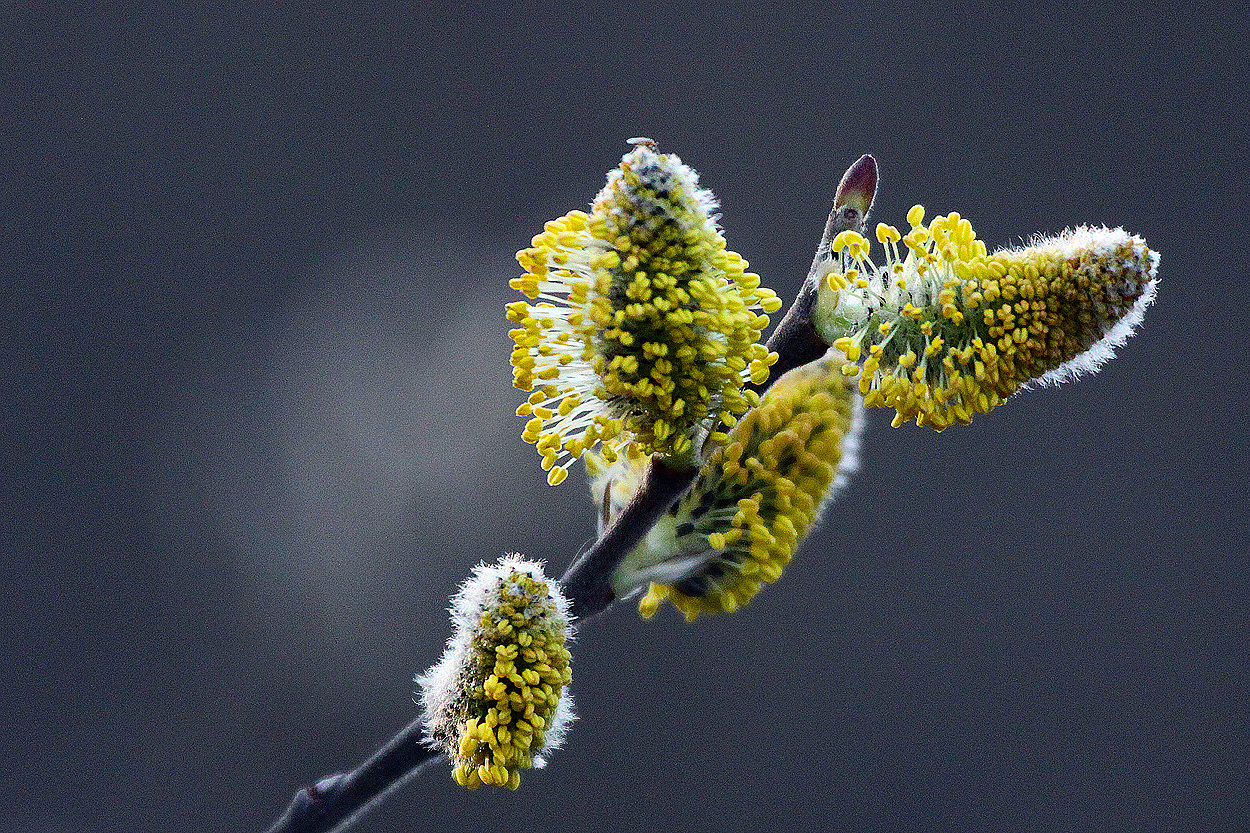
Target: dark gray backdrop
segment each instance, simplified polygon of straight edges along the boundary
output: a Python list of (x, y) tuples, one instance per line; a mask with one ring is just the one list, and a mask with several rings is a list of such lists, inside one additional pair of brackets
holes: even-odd
[(261, 830), (300, 784), (354, 764), (413, 716), (410, 676), (436, 658), (448, 628), (441, 608), (471, 564), (515, 548), (561, 569), (593, 532), (582, 478), (548, 489), (514, 415), (504, 311), (515, 253), (548, 219), (589, 202), (633, 135), (649, 135), (696, 167), (721, 200), (728, 240), (785, 299), (797, 290), (842, 169), (864, 151), (876, 154), (883, 174), (875, 219), (901, 224), (910, 204), (968, 215), (991, 247), (1084, 221), (1125, 225), (1163, 252), (1161, 291), (1143, 329), (1098, 377), (1022, 396), (972, 425), (938, 435), (871, 414), (860, 476), (784, 577), (743, 612), (686, 626), (670, 612), (646, 624), (625, 606), (586, 627), (576, 649), (574, 688), (582, 716), (565, 750), (514, 794), (460, 791), (444, 769), (411, 785), (360, 826), (361, 831), (459, 830), (1243, 831), (1248, 810), (1247, 633), (1244, 283), (1246, 279), (1245, 67), (1238, 19), (1165, 7), (927, 4), (537, 8), (514, 4), (454, 11), (388, 3), (286, 11), (171, 4), (0, 10), (3, 68), (1, 539), (4, 561), (0, 828), (25, 833)]

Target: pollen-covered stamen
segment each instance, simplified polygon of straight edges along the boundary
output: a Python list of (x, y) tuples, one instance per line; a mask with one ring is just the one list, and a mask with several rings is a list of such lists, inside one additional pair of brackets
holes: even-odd
[(1081, 227), (1051, 238), (1039, 238), (1032, 247), (988, 253), (967, 220), (953, 213), (923, 225), (923, 207), (915, 206), (907, 215), (912, 228), (906, 235), (879, 223), (876, 232), (887, 258), (880, 267), (869, 258), (867, 240), (851, 231), (834, 240), (835, 256), (823, 278), (813, 319), (822, 337), (845, 355), (844, 373), (857, 375), (866, 406), (886, 406), (896, 409), (895, 426), (912, 419), (940, 430), (992, 409), (1026, 383), (1062, 381), (1098, 367), (1131, 332), (1155, 294), (1158, 257), (1142, 240), (1119, 229)]
[(715, 451), (684, 497), (622, 564), (614, 578), (614, 587), (622, 594), (651, 580), (650, 589), (640, 602), (640, 611), (649, 618), (666, 598), (691, 620), (703, 613), (733, 611), (754, 597), (765, 583), (775, 582), (814, 523), (841, 463), (851, 447), (855, 395), (832, 361), (822, 360), (787, 373), (770, 388), (763, 400), (730, 430), (726, 444)]
[(543, 765), (542, 753), (558, 747), (573, 717), (570, 698), (562, 692), (571, 680), (570, 655), (565, 645), (571, 634), (566, 603), (553, 583), (545, 578), (540, 565), (512, 555), (493, 565), (480, 565), (453, 600), (454, 633), (440, 662), (416, 680), (421, 685), (428, 742), (449, 754), (457, 783), (472, 789), (483, 784), (517, 789), (521, 769)]
[(508, 319), (520, 326), (512, 331), (514, 385), (540, 394), (517, 411), (530, 419), (523, 437), (537, 446), (552, 483), (562, 480), (568, 462), (601, 443), (605, 453), (689, 455), (702, 432), (720, 418), (744, 413), (758, 398), (743, 386), (747, 380), (762, 381), (775, 357), (757, 342), (771, 312), (780, 308), (780, 300), (747, 270), (747, 261), (728, 249), (714, 222), (716, 204), (710, 192), (698, 187), (696, 174), (675, 156), (656, 153), (653, 143), (638, 140), (594, 202), (591, 213), (573, 212), (551, 223), (516, 257), (527, 273), (511, 283), (532, 301), (509, 304)]

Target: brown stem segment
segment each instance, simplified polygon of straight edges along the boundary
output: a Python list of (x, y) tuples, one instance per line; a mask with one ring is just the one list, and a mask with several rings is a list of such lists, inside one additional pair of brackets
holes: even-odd
[[(322, 779), (314, 786), (301, 789), (281, 816), (266, 833), (329, 833), (344, 830), (380, 800), (441, 757), (441, 753), (424, 745), (422, 719), (409, 724), (356, 770)], [(692, 482), (698, 466), (676, 469), (657, 456), (652, 458), (639, 489), (612, 526), (569, 569), (561, 581), (574, 618), (587, 619), (607, 609), (615, 599), (610, 580), (621, 562)], [(878, 170), (874, 159), (866, 154), (850, 167), (842, 179), (809, 273), (796, 299), (768, 341), (768, 348), (780, 356), (764, 384), (749, 386), (761, 395), (783, 373), (822, 357), (829, 347), (817, 336), (809, 318), (816, 296), (818, 275), (831, 254), (831, 241), (843, 230), (862, 231), (875, 191)]]
[(618, 518), (588, 551), (574, 562), (561, 580), (563, 591), (570, 604), (571, 615), (579, 620), (602, 612), (616, 599), (611, 584), (612, 576), (625, 557), (647, 533), (658, 519), (687, 488), (698, 471), (695, 467), (677, 469), (669, 467), (660, 455), (651, 458), (637, 492)]
[(314, 785), (300, 789), (281, 817), (268, 829), (266, 833), (327, 833), (345, 829), (377, 802), (441, 757), (441, 753), (423, 743), (424, 721), (418, 718), (403, 729), (372, 756), (353, 771), (323, 778)]
[(773, 381), (793, 369), (821, 358), (829, 348), (816, 332), (811, 320), (811, 312), (817, 296), (818, 282), (823, 265), (832, 255), (832, 242), (839, 233), (848, 230), (862, 232), (875, 196), (878, 174), (875, 158), (865, 154), (846, 171), (838, 187), (833, 208), (828, 218), (807, 277), (798, 294), (767, 343), (769, 349), (778, 354), (778, 360), (773, 366), (769, 379), (762, 385), (750, 385), (761, 395)]

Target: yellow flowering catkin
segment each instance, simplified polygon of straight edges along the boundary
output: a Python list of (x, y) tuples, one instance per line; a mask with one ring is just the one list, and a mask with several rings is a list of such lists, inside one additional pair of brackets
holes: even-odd
[(667, 540), (653, 534), (644, 545), (650, 552), (632, 554), (622, 566), (622, 572), (662, 574), (666, 563), (688, 572), (670, 583), (653, 582), (639, 604), (640, 613), (649, 618), (666, 598), (690, 620), (701, 614), (733, 611), (753, 598), (764, 584), (776, 581), (817, 519), (819, 510), (828, 494), (851, 443), (856, 406), (854, 393), (834, 362), (822, 360), (789, 372), (770, 388), (759, 405), (739, 421), (729, 433), (727, 443), (714, 452), (688, 491), (663, 524), (657, 525)]
[(886, 253), (885, 265), (878, 266), (869, 258), (866, 238), (846, 231), (833, 241), (834, 256), (821, 280), (813, 321), (822, 338), (845, 355), (844, 373), (858, 378), (865, 405), (895, 408), (894, 427), (910, 420), (940, 430), (991, 410), (1027, 383), (1057, 383), (1098, 368), (1133, 331), (1155, 294), (1159, 254), (1122, 229), (1082, 227), (1036, 241), (1029, 247), (987, 253), (984, 243), (976, 238), (969, 221), (953, 213), (923, 224), (923, 207), (915, 206), (908, 214), (911, 230), (905, 237), (892, 227), (879, 223), (876, 234)]
[(521, 770), (544, 763), (542, 753), (558, 747), (573, 717), (570, 698), (562, 692), (571, 680), (571, 656), (566, 646), (571, 631), (566, 604), (554, 584), (543, 576), (541, 566), (513, 554), (494, 565), (480, 565), (453, 600), (454, 633), (440, 662), (416, 680), (421, 687), (428, 740), (450, 757), (456, 782), (472, 790), (483, 784), (517, 789)]
[(570, 462), (598, 443), (609, 462), (619, 453), (689, 455), (698, 430), (707, 423), (741, 414), (757, 401), (755, 394), (742, 388), (747, 379), (763, 381), (775, 356), (758, 343), (761, 332), (781, 303), (737, 253), (728, 250), (714, 220), (717, 203), (710, 192), (698, 186), (698, 175), (673, 154), (660, 154), (650, 140), (637, 139), (594, 202), (590, 213), (575, 211), (549, 223), (516, 258), (527, 273), (510, 284), (530, 300), (508, 304), (508, 319), (519, 326), (510, 332), (515, 344), (511, 359), (515, 387), (533, 393), (516, 413), (529, 418), (522, 437), (535, 445), (552, 485), (564, 479)]

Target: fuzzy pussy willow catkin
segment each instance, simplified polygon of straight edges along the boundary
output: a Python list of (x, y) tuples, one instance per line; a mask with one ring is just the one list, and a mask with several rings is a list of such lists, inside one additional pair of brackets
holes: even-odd
[[(623, 562), (612, 581), (619, 596), (650, 581), (650, 588), (640, 602), (640, 612), (650, 617), (665, 598), (691, 619), (705, 613), (733, 611), (753, 598), (764, 584), (776, 581), (817, 519), (841, 465), (851, 467), (858, 399), (834, 362), (822, 360), (786, 373), (768, 390), (759, 406), (751, 410), (729, 431), (726, 443), (714, 451), (685, 495)], [(625, 465), (615, 471), (600, 470), (591, 487), (606, 508), (618, 505), (620, 494), (612, 491), (617, 477), (636, 480), (636, 468)]]
[(698, 176), (675, 155), (659, 153), (652, 142), (640, 139), (610, 175), (588, 214), (577, 210), (549, 223), (516, 258), (527, 273), (510, 284), (531, 300), (510, 303), (507, 315), (512, 322), (514, 385), (532, 394), (517, 414), (529, 417), (522, 436), (536, 447), (553, 486), (565, 478), (568, 463), (598, 444), (608, 461), (619, 453), (688, 456), (710, 423), (740, 415), (758, 401), (743, 385), (748, 379), (763, 380), (774, 357), (758, 341), (770, 313), (780, 308), (780, 300), (760, 283), (739, 254), (728, 250), (715, 221), (716, 199), (698, 184)]
[(923, 224), (923, 207), (915, 206), (907, 216), (912, 229), (904, 237), (892, 226), (877, 224), (877, 238), (885, 250), (885, 263), (879, 266), (870, 258), (868, 240), (855, 232), (844, 232), (833, 241), (834, 256), (821, 280), (813, 321), (823, 339), (845, 355), (844, 373), (857, 375), (866, 406), (894, 407), (896, 427), (911, 419), (939, 430), (988, 412), (1027, 383), (1056, 383), (1098, 368), (1132, 332), (1155, 295), (1159, 254), (1121, 228), (1081, 227), (1035, 241), (1032, 246), (988, 253), (967, 220), (953, 213)]
[(545, 578), (540, 564), (510, 554), (493, 565), (479, 565), (452, 600), (454, 632), (439, 663), (416, 679), (422, 691), (427, 739), (450, 757), (456, 782), (473, 790), (482, 784), (517, 789), (522, 769), (544, 764), (543, 754), (558, 747), (573, 717), (570, 698), (564, 690), (571, 680), (570, 655), (566, 645), (571, 633), (567, 605), (554, 582)]

